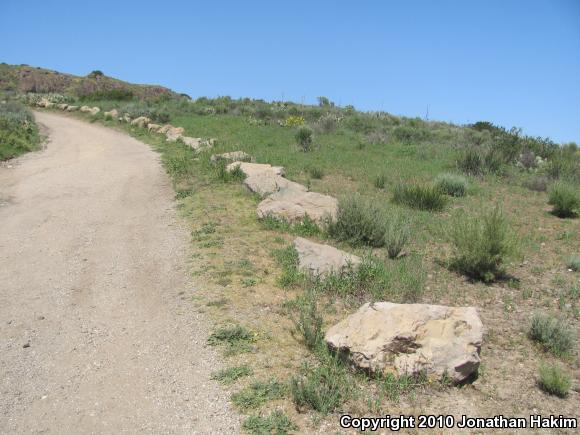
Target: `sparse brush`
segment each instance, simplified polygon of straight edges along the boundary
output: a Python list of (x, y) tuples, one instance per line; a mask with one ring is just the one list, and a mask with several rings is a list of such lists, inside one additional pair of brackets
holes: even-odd
[(232, 384), (239, 379), (243, 377), (249, 376), (253, 374), (253, 370), (248, 366), (244, 365), (228, 368), (221, 370), (212, 374), (211, 379), (216, 380), (221, 383), (227, 385)]
[(441, 211), (447, 206), (447, 198), (439, 189), (433, 186), (424, 186), (416, 184), (407, 185), (399, 184), (395, 189), (393, 199), (394, 203), (405, 205), (412, 208), (429, 211)]
[(264, 382), (259, 381), (251, 384), (244, 389), (232, 395), (232, 403), (240, 409), (245, 410), (257, 408), (269, 401), (282, 398), (286, 393), (286, 387), (275, 379), (274, 378)]
[(571, 270), (575, 272), (579, 272), (580, 270), (580, 255), (573, 255), (568, 258), (567, 263), (567, 267)]
[(349, 196), (339, 200), (338, 209), (336, 220), (329, 222), (327, 226), (327, 230), (330, 236), (340, 241), (344, 241), (354, 245), (366, 245), (374, 247), (380, 247), (384, 245), (385, 223), (385, 216), (384, 212), (369, 200), (358, 196)]
[(548, 315), (535, 314), (532, 318), (529, 334), (530, 338), (542, 345), (543, 348), (556, 356), (562, 356), (570, 353), (574, 346), (574, 334), (564, 323)]
[(556, 365), (541, 364), (539, 371), (539, 379), (538, 383), (541, 389), (552, 395), (555, 395), (559, 397), (564, 398), (568, 396), (572, 383), (571, 377)]
[(455, 197), (462, 197), (466, 195), (469, 185), (468, 181), (464, 176), (456, 174), (449, 173), (445, 173), (439, 175), (435, 180), (435, 186), (442, 192), (447, 195)]
[(409, 240), (410, 234), (409, 228), (404, 218), (398, 214), (392, 213), (387, 219), (385, 224), (384, 243), (390, 259), (397, 258)]
[(244, 352), (249, 352), (251, 349), (250, 344), (255, 340), (255, 336), (251, 331), (244, 327), (239, 325), (221, 328), (213, 332), (207, 340), (208, 345), (213, 346), (223, 345), (227, 347), (226, 355), (232, 355)]
[(572, 218), (577, 216), (580, 211), (580, 189), (576, 188), (573, 186), (563, 182), (557, 182), (551, 187), (549, 195), (549, 204), (553, 206), (552, 213), (561, 218)]
[(293, 433), (299, 429), (285, 413), (279, 409), (266, 416), (262, 414), (248, 417), (243, 423), (242, 428), (250, 435), (283, 435)]
[(493, 210), (480, 216), (470, 218), (464, 215), (454, 220), (451, 234), (455, 249), (452, 265), (458, 271), (472, 278), (487, 282), (491, 282), (503, 275), (505, 263), (516, 253), (516, 241), (500, 208), (496, 206)]

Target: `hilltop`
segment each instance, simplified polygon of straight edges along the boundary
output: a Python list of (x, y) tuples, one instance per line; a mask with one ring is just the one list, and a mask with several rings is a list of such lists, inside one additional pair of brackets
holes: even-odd
[(161, 96), (180, 97), (178, 94), (167, 88), (156, 85), (133, 84), (111, 77), (106, 76), (103, 72), (96, 70), (83, 77), (28, 65), (10, 65), (3, 62), (0, 66), (0, 91), (27, 93), (31, 92), (38, 93), (57, 93), (84, 99), (98, 97), (119, 100), (126, 100), (134, 98), (141, 99), (153, 99)]

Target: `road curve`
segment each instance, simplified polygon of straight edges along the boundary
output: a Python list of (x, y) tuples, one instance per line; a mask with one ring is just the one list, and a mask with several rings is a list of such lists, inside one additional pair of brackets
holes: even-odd
[(193, 311), (190, 300), (196, 289), (187, 277), (188, 235), (177, 215), (170, 182), (159, 161), (159, 156), (143, 143), (121, 133), (93, 124), (51, 113), (35, 113), (37, 121), (48, 128), (50, 139), (46, 150), (29, 154), (0, 167), (0, 433), (237, 433), (240, 419), (228, 406), (227, 395), (209, 378), (218, 365), (212, 350), (204, 346), (208, 328), (202, 315)]

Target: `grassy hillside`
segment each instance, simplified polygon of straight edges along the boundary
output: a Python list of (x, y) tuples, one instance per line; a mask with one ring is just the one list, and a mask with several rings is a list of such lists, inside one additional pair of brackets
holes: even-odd
[[(337, 415), (429, 414), (526, 416), (533, 413), (575, 416), (579, 399), (569, 380), (580, 378), (580, 367), (576, 340), (580, 324), (580, 218), (580, 153), (575, 144), (557, 144), (546, 138), (534, 138), (484, 122), (466, 126), (394, 116), (385, 112), (361, 113), (351, 107), (339, 108), (323, 97), (318, 106), (228, 98), (113, 102), (96, 95), (89, 104), (183, 126), (187, 136), (217, 138), (213, 151), (199, 154), (179, 142), (171, 143), (147, 130), (104, 118), (102, 112), (90, 119), (128, 132), (157, 148), (173, 181), (181, 210), (190, 224), (193, 245), (191, 267), (200, 284), (198, 290), (182, 297), (192, 299), (192, 308), (209, 313), (218, 325), (208, 344), (222, 348), (230, 367), (214, 377), (233, 389), (233, 405), (251, 416), (244, 425), (251, 434), (298, 426), (304, 432), (337, 430)], [(356, 373), (332, 357), (320, 343), (321, 332), (369, 300), (430, 303), (477, 307), (486, 330), (482, 352), (483, 364), (475, 381), (459, 388), (421, 378), (370, 377)], [(287, 177), (309, 186), (311, 190), (330, 194), (341, 200), (341, 225), (320, 230), (306, 222), (298, 226), (256, 217), (257, 198), (210, 161), (211, 152), (245, 150), (259, 162), (285, 166)], [(316, 283), (299, 274), (290, 244), (297, 233), (368, 258), (363, 274), (347, 274)], [(389, 250), (401, 244), (395, 256)]]

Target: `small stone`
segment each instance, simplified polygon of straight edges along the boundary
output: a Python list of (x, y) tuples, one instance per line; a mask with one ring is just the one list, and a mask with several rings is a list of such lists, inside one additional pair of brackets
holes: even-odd
[(25, 348), (29, 348), (30, 347), (30, 343), (28, 342), (22, 345), (24, 346), (21, 347)]

